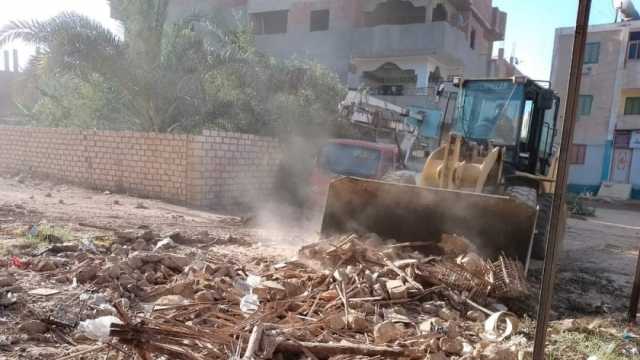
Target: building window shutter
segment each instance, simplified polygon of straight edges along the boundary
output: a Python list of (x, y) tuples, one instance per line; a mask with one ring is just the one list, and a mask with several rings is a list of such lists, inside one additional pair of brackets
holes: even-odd
[(330, 15), (330, 11), (327, 9), (323, 10), (319, 10), (311, 11), (310, 20), (310, 32), (317, 31), (325, 31), (329, 30)]
[(573, 144), (570, 149), (569, 156), (569, 160), (570, 164), (578, 165), (582, 165), (585, 163), (586, 153), (586, 145), (578, 144)]
[(629, 97), (625, 99), (625, 103), (624, 114), (627, 115), (640, 115), (640, 97)]
[(597, 64), (599, 61), (599, 57), (600, 43), (598, 42), (591, 42), (586, 44), (585, 51), (584, 60), (584, 64)]
[(578, 105), (578, 115), (581, 116), (587, 116), (591, 114), (593, 100), (593, 96), (591, 95), (581, 95), (579, 96)]

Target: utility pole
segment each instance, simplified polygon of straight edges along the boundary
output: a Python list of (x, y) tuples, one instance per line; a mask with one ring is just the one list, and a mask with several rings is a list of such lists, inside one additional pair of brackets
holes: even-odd
[(556, 267), (556, 261), (557, 245), (560, 239), (564, 234), (564, 212), (565, 196), (568, 174), (568, 154), (573, 138), (582, 73), (584, 52), (588, 31), (588, 25), (591, 6), (591, 0), (579, 0), (579, 4), (576, 22), (571, 66), (570, 71), (566, 105), (555, 188), (555, 194), (552, 206), (552, 215), (546, 247), (543, 271), (543, 276), (538, 308), (533, 357), (534, 360), (545, 360), (546, 333), (553, 292)]

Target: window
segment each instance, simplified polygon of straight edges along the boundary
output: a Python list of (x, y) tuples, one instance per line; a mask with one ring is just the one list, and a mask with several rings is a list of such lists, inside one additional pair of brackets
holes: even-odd
[(632, 60), (636, 60), (640, 59), (640, 32), (636, 31), (638, 32), (631, 32), (630, 35), (629, 40), (628, 59)]
[(253, 21), (254, 33), (258, 35), (269, 34), (275, 34), (286, 33), (287, 31), (288, 11), (284, 10), (285, 11), (275, 11), (256, 13), (252, 14)]
[(372, 27), (382, 25), (404, 25), (411, 24), (426, 23), (426, 7), (422, 6), (414, 6), (412, 2), (408, 0), (389, 0), (382, 2), (380, 2), (372, 12), (364, 12), (364, 22), (366, 27)]
[(579, 96), (578, 105), (578, 115), (581, 116), (587, 116), (591, 114), (592, 104), (593, 100), (593, 96), (591, 95), (581, 95)]
[(586, 151), (586, 145), (577, 144), (573, 144), (570, 149), (569, 154), (569, 160), (570, 164), (572, 164), (581, 165), (585, 163)]
[(448, 14), (446, 9), (444, 5), (443, 4), (439, 4), (433, 9), (432, 16), (432, 21), (434, 22), (438, 22), (447, 21), (448, 17)]
[(625, 99), (625, 102), (624, 115), (640, 115), (640, 97), (629, 97)]
[(591, 42), (586, 44), (584, 58), (584, 64), (597, 64), (599, 61), (599, 57), (600, 43), (598, 42)]
[(315, 11), (311, 11), (310, 20), (310, 31), (324, 31), (329, 30), (329, 17), (330, 13), (329, 10), (317, 10)]
[(475, 49), (476, 36), (476, 32), (475, 29), (472, 29), (470, 33), (470, 45), (471, 49)]

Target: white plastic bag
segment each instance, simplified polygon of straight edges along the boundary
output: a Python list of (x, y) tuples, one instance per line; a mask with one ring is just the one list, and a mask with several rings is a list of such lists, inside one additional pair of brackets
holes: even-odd
[(95, 340), (105, 340), (109, 338), (111, 324), (113, 323), (122, 324), (122, 322), (117, 318), (113, 316), (105, 316), (95, 319), (91, 319), (80, 322), (78, 326), (78, 330), (88, 337)]

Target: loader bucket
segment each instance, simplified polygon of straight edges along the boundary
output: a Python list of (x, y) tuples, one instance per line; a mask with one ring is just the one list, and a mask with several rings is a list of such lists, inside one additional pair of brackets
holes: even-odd
[(510, 197), (422, 187), (347, 177), (334, 180), (330, 185), (321, 230), (324, 236), (353, 232), (360, 234), (375, 233), (381, 237), (402, 242), (436, 243), (440, 241), (442, 234), (455, 234), (466, 238), (475, 245), (482, 256), (494, 258), (503, 253), (508, 256), (526, 262), (537, 211), (528, 205)]

